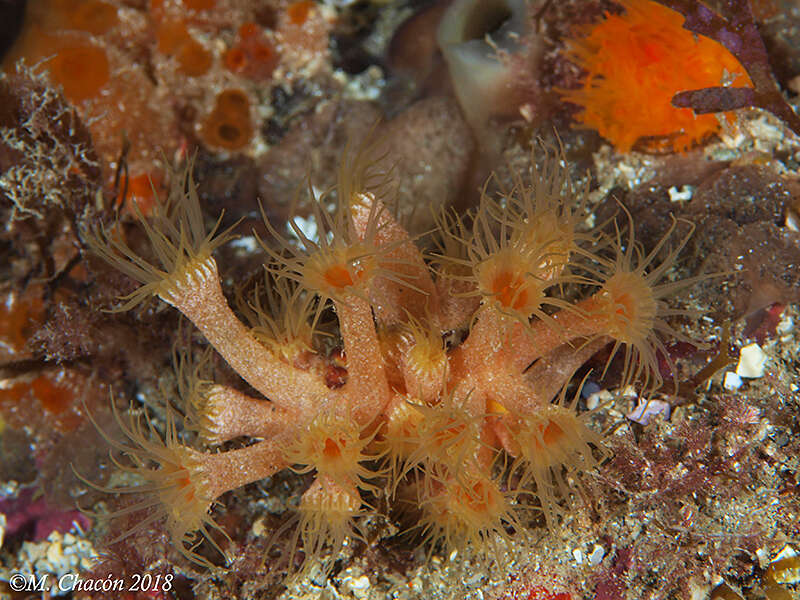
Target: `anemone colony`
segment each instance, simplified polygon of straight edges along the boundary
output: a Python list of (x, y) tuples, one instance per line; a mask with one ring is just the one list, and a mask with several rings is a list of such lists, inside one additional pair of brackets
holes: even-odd
[[(149, 497), (127, 511), (162, 506), (150, 519), (163, 518), (180, 551), (198, 561), (191, 544), (217, 526), (209, 513), (212, 503), (226, 492), (288, 468), (316, 475), (300, 500), (293, 545), (304, 548), (307, 564), (330, 548), (335, 556), (347, 536), (362, 537), (360, 524), (382, 494), (395, 503), (413, 506), (414, 531), (432, 546), (492, 548), (496, 540), (525, 540), (526, 510), (541, 513), (549, 527), (557, 524), (574, 475), (592, 468), (606, 453), (602, 434), (591, 429), (565, 390), (576, 370), (605, 346), (621, 357), (624, 381), (652, 389), (662, 384), (657, 362), (664, 349), (658, 335), (674, 333), (663, 318), (681, 311), (668, 309), (662, 298), (692, 281), (659, 283), (686, 239), (680, 240), (662, 262), (656, 259), (673, 230), (646, 256), (624, 227), (613, 235), (580, 231), (583, 192), (570, 183), (559, 152), (526, 174), (516, 174), (512, 189), (493, 195), (484, 190), (477, 210), (463, 217), (447, 211), (437, 218), (437, 251), (425, 257), (388, 208), (392, 173), (382, 169), (374, 143), (344, 156), (335, 193), (311, 198), (319, 236), (312, 240), (293, 219), (288, 239), (267, 222), (273, 241), (261, 243), (268, 255), (266, 293), (243, 303), (240, 310), (254, 323), (251, 329), (239, 319), (223, 293), (213, 251), (230, 238), (229, 232), (207, 231), (189, 170), (176, 178), (169, 196), (150, 220), (141, 219), (157, 263), (135, 253), (114, 228), (97, 232), (92, 245), (97, 253), (142, 284), (119, 308), (125, 310), (154, 295), (183, 313), (260, 398), (197, 378), (187, 389), (188, 419), (208, 447), (200, 450), (182, 445), (171, 420), (165, 440), (135, 420), (124, 427), (131, 441), (114, 445), (127, 459), (117, 458), (118, 464), (143, 476)], [(329, 378), (331, 361), (314, 338), (333, 307), (347, 371), (343, 378)], [(255, 440), (250, 445), (220, 452), (209, 448), (243, 436)], [(582, 300), (567, 299), (566, 288), (583, 290)], [(325, 207), (335, 198), (336, 208), (330, 213)]]

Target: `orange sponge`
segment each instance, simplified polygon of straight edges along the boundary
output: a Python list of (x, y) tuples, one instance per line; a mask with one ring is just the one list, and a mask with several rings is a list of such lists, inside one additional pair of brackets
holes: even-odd
[(55, 54), (50, 62), (49, 67), (51, 75), (55, 81), (63, 86), (65, 96), (73, 102), (77, 102), (97, 96), (101, 88), (107, 83), (110, 73), (108, 60), (105, 51), (101, 48), (89, 43), (82, 43), (71, 46), (66, 45)]
[(217, 97), (215, 107), (205, 121), (202, 132), (203, 137), (208, 144), (228, 150), (237, 150), (249, 143), (253, 130), (250, 115), (250, 103), (246, 94), (240, 90), (224, 90)]
[(233, 72), (240, 73), (246, 77), (253, 79), (268, 79), (279, 62), (279, 56), (272, 43), (254, 23), (246, 23), (239, 28), (239, 41), (225, 53), (224, 59), (227, 68)]
[(582, 88), (561, 91), (564, 99), (582, 107), (575, 119), (587, 127), (596, 130), (622, 152), (627, 152), (638, 142), (643, 149), (651, 151), (683, 151), (718, 131), (720, 123), (714, 114), (697, 115), (690, 109), (673, 107), (670, 100), (677, 92), (721, 85), (730, 80), (734, 86), (752, 86), (750, 79), (736, 58), (720, 44), (704, 36), (696, 36), (682, 27), (685, 17), (651, 0), (617, 0), (625, 12), (618, 15), (607, 14), (603, 21), (582, 31), (583, 35), (567, 43), (567, 55), (585, 71)]
[(210, 54), (191, 34), (184, 23), (179, 21), (167, 21), (160, 26), (158, 32), (158, 50), (167, 55), (175, 57), (177, 61), (179, 71), (189, 76), (200, 76), (208, 71), (212, 63), (212, 58)]

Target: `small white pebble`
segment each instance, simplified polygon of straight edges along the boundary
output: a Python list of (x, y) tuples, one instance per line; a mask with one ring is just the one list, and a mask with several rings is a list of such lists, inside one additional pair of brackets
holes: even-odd
[(590, 395), (586, 400), (587, 410), (593, 410), (598, 407), (602, 403), (606, 403), (613, 399), (613, 395), (607, 390), (601, 390)]
[(367, 596), (371, 584), (369, 578), (365, 575), (349, 579), (347, 583), (353, 594), (358, 598), (363, 598)]
[(63, 548), (62, 544), (60, 540), (56, 540), (51, 543), (47, 550), (46, 555), (47, 561), (53, 564), (60, 562), (63, 558)]
[[(316, 221), (312, 218), (306, 219), (300, 216), (295, 216), (293, 220), (303, 236), (314, 242), (318, 242), (318, 230)], [(298, 237), (293, 228), (287, 225), (287, 230), (290, 237), (297, 238)]]
[(241, 250), (247, 253), (254, 253), (259, 247), (258, 243), (255, 236), (242, 236), (233, 240), (229, 244), (231, 247), (237, 250)]
[(257, 536), (263, 536), (266, 530), (264, 518), (258, 518), (253, 524), (251, 529), (253, 534)]
[(787, 213), (785, 221), (785, 226), (790, 230), (795, 232), (800, 231), (800, 218), (794, 211), (790, 210)]
[(684, 185), (679, 189), (675, 186), (670, 187), (668, 191), (670, 198), (670, 202), (681, 202), (691, 200), (693, 195), (694, 188), (688, 185)]
[(588, 561), (591, 566), (594, 567), (601, 563), (605, 554), (605, 551), (603, 547), (595, 543), (593, 550), (588, 556)]
[(741, 349), (739, 362), (736, 369), (736, 373), (741, 377), (750, 378), (758, 378), (763, 377), (767, 360), (767, 356), (758, 344), (754, 343), (746, 346)]
[(798, 555), (798, 552), (791, 546), (787, 544), (778, 552), (772, 562), (779, 561), (788, 558), (792, 558)]
[(734, 391), (739, 389), (743, 384), (741, 377), (737, 374), (729, 371), (725, 373), (723, 384), (724, 388), (730, 391)]
[(769, 561), (769, 555), (765, 548), (761, 547), (756, 550), (756, 556), (759, 562), (760, 568), (765, 569)]
[[(800, 581), (800, 568), (793, 566), (788, 566), (785, 568), (775, 568), (773, 576), (776, 582), (780, 584), (794, 584)], [(791, 545), (785, 545), (770, 563), (776, 563), (785, 559), (790, 559), (799, 556), (797, 552)]]
[(519, 112), (522, 117), (529, 123), (533, 121), (535, 115), (532, 103), (525, 103), (519, 107)]
[(782, 318), (776, 327), (776, 332), (780, 335), (784, 335), (790, 333), (794, 328), (794, 322), (791, 316), (783, 316)]

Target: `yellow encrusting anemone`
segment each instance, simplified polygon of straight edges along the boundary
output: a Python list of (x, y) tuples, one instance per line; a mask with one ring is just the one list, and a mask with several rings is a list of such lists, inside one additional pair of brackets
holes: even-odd
[[(131, 426), (124, 430), (133, 443), (112, 442), (134, 465), (116, 461), (145, 480), (149, 499), (125, 511), (162, 508), (145, 523), (164, 518), (181, 551), (191, 558), (192, 534), (217, 528), (209, 509), (227, 492), (290, 468), (309, 477), (308, 487), (294, 500), (297, 514), (275, 533), (272, 542), (289, 544), (289, 574), (302, 574), (318, 563), (325, 574), (350, 540), (371, 544), (365, 525), (383, 517), (393, 519), (399, 512), (416, 521), (403, 528), (434, 551), (459, 549), (489, 561), (501, 559), (500, 545), (527, 544), (532, 511), (544, 513), (545, 524), (554, 532), (584, 473), (598, 467), (608, 455), (604, 433), (595, 431), (586, 412), (564, 399), (575, 373), (600, 350), (625, 348), (622, 383), (654, 388), (661, 381), (657, 358), (666, 351), (662, 336), (680, 337), (665, 319), (686, 312), (666, 305), (664, 298), (697, 279), (661, 283), (688, 238), (682, 238), (671, 252), (664, 252), (674, 226), (648, 255), (628, 236), (583, 231), (585, 191), (569, 181), (563, 149), (549, 149), (544, 164), (513, 175), (511, 187), (494, 196), (486, 183), (478, 207), (464, 216), (442, 211), (437, 222), (438, 253), (427, 258), (389, 209), (392, 171), (381, 167), (385, 155), (373, 142), (344, 155), (336, 188), (320, 195), (307, 185), (316, 235), (295, 215), (289, 219), (287, 235), (267, 221), (271, 239), (260, 242), (268, 258), (266, 283), (237, 290), (239, 315), (230, 308), (212, 252), (230, 233), (206, 233), (195, 187), (187, 172), (151, 222), (138, 215), (159, 268), (105, 229), (91, 239), (98, 254), (142, 284), (123, 304), (126, 309), (154, 293), (181, 312), (242, 381), (225, 385), (178, 359), (179, 384), (189, 427), (200, 435), (181, 438), (171, 421), (165, 441), (152, 427)], [(324, 315), (336, 323), (324, 347), (315, 337)]]

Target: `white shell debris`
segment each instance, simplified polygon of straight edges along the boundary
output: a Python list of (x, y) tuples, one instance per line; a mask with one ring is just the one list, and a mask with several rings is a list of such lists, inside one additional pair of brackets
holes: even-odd
[(237, 250), (241, 250), (246, 253), (254, 253), (259, 247), (257, 240), (254, 236), (242, 236), (229, 242), (229, 246)]
[(606, 403), (612, 400), (613, 396), (611, 392), (607, 390), (602, 390), (592, 393), (586, 400), (587, 410), (593, 410), (598, 407), (602, 403)]
[(723, 381), (723, 386), (726, 390), (733, 391), (737, 390), (744, 384), (741, 378), (738, 374), (728, 371), (730, 372), (726, 372)]
[(600, 564), (605, 556), (605, 551), (603, 547), (595, 543), (593, 550), (588, 556), (588, 561), (591, 566), (594, 567)]
[(767, 356), (758, 344), (754, 343), (743, 347), (740, 351), (740, 355), (739, 362), (736, 369), (736, 374), (745, 378), (759, 378), (764, 375), (765, 367), (767, 360)]
[(689, 185), (684, 185), (679, 189), (675, 186), (670, 187), (668, 190), (671, 202), (682, 202), (686, 201), (691, 200), (694, 192), (694, 187)]
[[(295, 216), (293, 220), (296, 225), (304, 237), (314, 242), (318, 241), (318, 230), (316, 221), (312, 218), (307, 219), (300, 216)], [(298, 239), (298, 236), (293, 228), (289, 225), (287, 225), (287, 229), (289, 236)]]
[[(0, 567), (0, 580), (7, 581), (13, 572), (32, 573), (37, 581), (43, 576), (49, 576), (51, 581), (56, 580), (67, 574), (85, 571), (93, 567), (98, 555), (90, 542), (71, 533), (62, 534), (54, 530), (48, 537), (46, 541), (36, 542), (24, 541), (14, 561), (13, 569), (5, 566)], [(61, 589), (57, 586), (50, 591), (56, 596), (65, 595), (71, 591), (67, 589)]]
[[(793, 584), (800, 581), (800, 568), (794, 567), (782, 569), (776, 571), (773, 576), (775, 581), (780, 584)], [(775, 564), (782, 560), (796, 557), (798, 554), (793, 547), (786, 545), (777, 554), (771, 564)]]
[(794, 321), (792, 317), (787, 315), (783, 315), (780, 321), (776, 327), (776, 331), (781, 337), (783, 342), (783, 336), (787, 336), (793, 331), (794, 327)]
[(360, 576), (354, 577), (350, 576), (345, 578), (343, 581), (344, 586), (357, 598), (366, 598), (369, 594), (369, 590), (371, 583), (369, 579), (365, 574)]
[(800, 231), (800, 217), (793, 210), (788, 210), (786, 216), (785, 222), (785, 226), (792, 231), (796, 232)]
[(571, 553), (577, 565), (587, 564), (587, 566), (595, 567), (601, 563), (603, 558), (605, 555), (605, 549), (598, 544), (593, 544), (592, 550), (586, 554), (579, 548), (573, 549)]
[(669, 419), (671, 412), (671, 406), (666, 402), (660, 400), (641, 398), (638, 402), (636, 407), (625, 416), (630, 420), (646, 426), (654, 416), (661, 414), (665, 419)]

